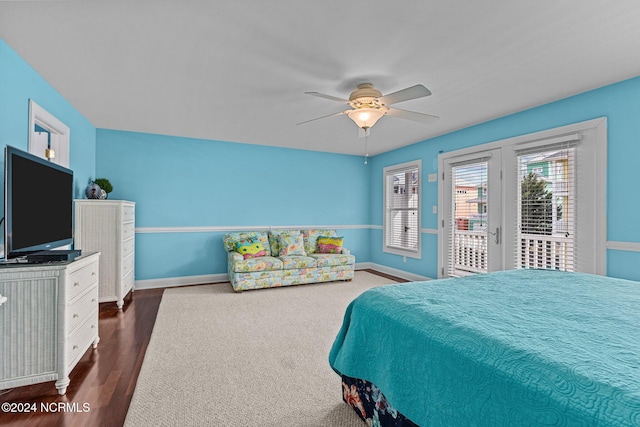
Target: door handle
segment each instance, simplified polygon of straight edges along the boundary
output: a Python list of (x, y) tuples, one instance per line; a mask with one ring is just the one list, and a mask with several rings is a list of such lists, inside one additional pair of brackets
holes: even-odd
[(500, 243), (500, 227), (496, 227), (496, 231), (494, 233), (490, 232), (488, 233), (491, 234), (493, 236), (495, 236), (495, 243), (498, 244)]

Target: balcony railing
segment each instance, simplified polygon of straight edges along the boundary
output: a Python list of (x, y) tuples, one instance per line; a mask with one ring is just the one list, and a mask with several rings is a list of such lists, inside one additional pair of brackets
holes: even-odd
[(476, 273), (487, 272), (487, 240), (485, 231), (477, 231), (455, 230), (453, 246), (454, 270), (459, 274), (463, 272), (472, 273)]
[[(574, 271), (574, 247), (573, 238), (567, 237), (527, 234), (520, 234), (518, 252), (516, 260), (516, 268), (528, 268), (549, 269)], [(453, 266), (455, 275), (462, 275), (472, 273), (482, 273), (488, 271), (487, 244), (487, 233), (483, 231), (456, 230), (453, 237)]]
[(574, 243), (573, 238), (567, 237), (526, 234), (521, 234), (519, 252), (517, 262), (519, 268), (528, 268), (551, 269), (567, 271), (574, 271)]

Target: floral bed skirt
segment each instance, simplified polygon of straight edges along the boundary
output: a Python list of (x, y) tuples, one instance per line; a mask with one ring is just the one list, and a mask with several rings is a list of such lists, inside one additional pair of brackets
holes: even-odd
[(383, 393), (373, 384), (365, 380), (349, 377), (342, 374), (343, 400), (352, 407), (358, 416), (370, 426), (376, 426), (385, 427), (389, 426), (396, 427), (418, 427), (417, 425), (389, 405)]

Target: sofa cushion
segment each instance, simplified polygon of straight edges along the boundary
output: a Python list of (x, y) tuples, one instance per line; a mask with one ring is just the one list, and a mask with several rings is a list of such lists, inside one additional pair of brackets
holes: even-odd
[(294, 235), (292, 236), (297, 236), (300, 234), (300, 230), (286, 229), (278, 229), (274, 230), (269, 230), (268, 235), (269, 241), (270, 243), (271, 255), (276, 257), (280, 256), (280, 244), (278, 238), (282, 235), (289, 236)]
[(343, 237), (335, 237), (319, 236), (317, 240), (317, 253), (321, 253), (336, 254), (342, 253)]
[(268, 256), (263, 256), (265, 257), (251, 258), (240, 260), (235, 261), (232, 267), (234, 272), (246, 272), (269, 271), (281, 270), (283, 267), (283, 262), (279, 259), (274, 257)]
[(333, 237), (338, 235), (335, 230), (323, 229), (309, 229), (305, 230), (302, 230), (304, 241), (304, 245), (307, 255), (315, 253), (317, 250), (317, 241), (318, 237), (323, 236)]
[(292, 269), (313, 268), (317, 267), (317, 262), (315, 258), (304, 256), (282, 256), (279, 258), (283, 263), (283, 269), (287, 270)]
[(322, 267), (344, 265), (350, 265), (355, 264), (355, 256), (348, 254), (325, 254), (315, 253), (308, 256), (314, 258), (317, 262), (317, 266)]
[(232, 274), (230, 280), (235, 291), (239, 291), (249, 289), (255, 289), (282, 286), (282, 270), (278, 270), (276, 271), (268, 271), (248, 272), (236, 273)]
[(278, 237), (278, 244), (280, 248), (280, 257), (293, 256), (306, 256), (302, 234), (280, 234)]
[(227, 252), (235, 251), (237, 246), (238, 242), (250, 243), (254, 239), (258, 239), (260, 243), (266, 252), (266, 256), (270, 256), (271, 252), (269, 242), (266, 231), (243, 231), (241, 232), (235, 232), (224, 235), (223, 239), (224, 247)]

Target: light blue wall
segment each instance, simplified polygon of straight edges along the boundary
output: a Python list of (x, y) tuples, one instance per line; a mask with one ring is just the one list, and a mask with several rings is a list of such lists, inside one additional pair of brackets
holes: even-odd
[[(226, 259), (221, 240), (224, 232), (235, 227), (247, 227), (331, 225), (343, 227), (339, 232), (345, 236), (345, 243), (362, 263), (369, 258), (368, 236), (369, 208), (368, 165), (364, 165), (361, 157), (216, 141), (97, 129), (97, 175), (108, 178), (115, 187), (109, 198), (136, 201), (136, 280), (227, 273)], [(206, 227), (210, 229), (195, 233), (185, 227)], [(160, 227), (158, 232), (145, 232), (149, 227)]]
[[(638, 216), (640, 205), (637, 188), (638, 163), (640, 159), (640, 76), (625, 81), (451, 133), (374, 157), (371, 162), (372, 185), (371, 198), (372, 224), (382, 225), (382, 171), (384, 167), (417, 159), (422, 159), (423, 177), (437, 172), (437, 157), (439, 152), (446, 152), (606, 116), (608, 120), (607, 224), (607, 240), (613, 242), (640, 243), (640, 222)], [(376, 229), (371, 232), (371, 261), (425, 276), (437, 277), (437, 235), (423, 233), (422, 259), (402, 262), (403, 258), (382, 252), (382, 230)], [(609, 250), (607, 254), (607, 275), (640, 280), (640, 270), (634, 267), (640, 263), (640, 252)], [(437, 214), (432, 214), (432, 206), (438, 203), (438, 182), (428, 183), (426, 178), (423, 182), (423, 229), (437, 229)]]
[[(640, 158), (640, 77), (635, 78), (435, 138), (370, 158), (369, 165), (363, 165), (361, 157), (224, 142), (97, 129), (7, 45), (0, 38), (0, 149), (9, 144), (26, 150), (28, 145), (28, 102), (31, 98), (71, 128), (70, 165), (75, 174), (76, 196), (80, 197), (90, 177), (102, 176), (110, 178), (115, 188), (111, 198), (137, 201), (137, 245), (136, 274), (137, 280), (226, 273), (221, 238), (225, 227), (338, 225), (359, 262), (372, 262), (429, 277), (437, 277), (437, 235), (423, 232), (422, 260), (404, 259), (382, 252), (382, 169), (386, 166), (422, 158), (423, 176), (437, 172), (437, 154), (605, 116), (608, 120), (607, 225), (609, 242), (629, 242), (637, 246), (640, 242), (640, 201), (635, 190), (637, 165)], [(640, 251), (607, 250), (608, 275), (640, 280)], [(431, 207), (437, 204), (437, 183), (423, 182), (423, 229), (437, 229), (437, 215), (431, 213)], [(207, 227), (215, 231), (192, 232), (184, 227)], [(151, 226), (169, 232), (145, 232)]]
[[(33, 100), (70, 128), (70, 167), (74, 172), (75, 197), (82, 197), (89, 178), (94, 176), (95, 168), (95, 148), (96, 128), (0, 38), (0, 149), (4, 150), (7, 144), (28, 151), (28, 145), (29, 98)], [(39, 191), (46, 191), (46, 183), (34, 183), (34, 196)], [(0, 170), (4, 170), (4, 156), (0, 153)], [(0, 188), (4, 188), (4, 175), (0, 179)], [(0, 233), (0, 240), (4, 241), (4, 233)], [(0, 197), (4, 197), (3, 190), (0, 190)], [(4, 217), (2, 204), (0, 211)]]

